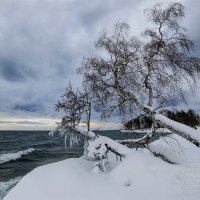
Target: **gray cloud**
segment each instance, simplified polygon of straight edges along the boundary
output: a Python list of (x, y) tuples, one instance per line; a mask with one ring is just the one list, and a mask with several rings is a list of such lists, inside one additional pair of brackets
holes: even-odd
[(0, 121), (0, 124), (7, 124), (5, 125), (9, 124), (13, 124), (16, 125), (14, 124), (23, 125), (45, 125), (48, 123), (40, 122), (26, 121)]
[[(76, 68), (80, 66), (82, 57), (87, 56), (93, 49), (93, 44), (99, 34), (104, 28), (109, 31), (112, 29), (113, 24), (120, 20), (128, 22), (133, 27), (133, 31), (138, 35), (147, 25), (143, 13), (143, 9), (151, 6), (160, 0), (100, 0), (96, 1), (82, 0), (75, 0), (71, 1), (65, 0), (28, 0), (24, 1), (16, 0), (11, 1), (3, 0), (0, 3), (0, 112), (18, 113), (31, 112), (40, 115), (55, 116), (54, 105), (62, 94), (67, 83), (70, 79), (74, 87), (79, 86), (82, 78), (76, 75)], [(188, 27), (188, 32), (192, 39), (199, 40), (200, 30), (198, 26), (198, 22), (200, 15), (198, 9), (200, 3), (194, 0), (189, 1), (181, 0), (186, 7), (186, 11), (187, 17), (184, 23)], [(199, 97), (194, 97), (193, 102), (198, 102)], [(199, 47), (197, 47), (196, 52), (200, 52)]]
[(29, 112), (39, 112), (43, 111), (43, 107), (39, 104), (25, 104), (21, 105), (15, 105), (13, 109), (15, 110), (19, 110)]
[(1, 77), (9, 81), (14, 82), (21, 82), (25, 81), (28, 77), (36, 77), (36, 74), (34, 73), (32, 73), (31, 69), (26, 68), (28, 67), (22, 66), (24, 65), (16, 62), (18, 61), (14, 60), (10, 59), (11, 60), (0, 59), (0, 73)]

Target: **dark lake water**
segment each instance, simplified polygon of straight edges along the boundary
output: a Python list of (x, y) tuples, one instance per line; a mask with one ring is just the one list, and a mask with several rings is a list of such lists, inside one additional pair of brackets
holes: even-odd
[[(0, 200), (1, 200), (12, 187), (26, 174), (35, 168), (42, 165), (58, 161), (69, 158), (76, 157), (80, 157), (83, 152), (83, 143), (81, 142), (77, 145), (70, 149), (69, 145), (65, 148), (63, 138), (58, 137), (51, 137), (48, 135), (49, 131), (0, 131)], [(114, 130), (110, 131), (95, 131), (99, 134), (107, 136), (116, 139), (132, 138), (134, 134), (126, 134), (122, 133), (118, 130)]]
[[(77, 145), (70, 149), (69, 146), (65, 147), (63, 138), (58, 137), (51, 137), (48, 135), (49, 131), (0, 131), (0, 200), (5, 196), (8, 191), (19, 181), (22, 177), (35, 168), (42, 165), (58, 161), (69, 158), (76, 157), (80, 157), (83, 153), (83, 142)], [(110, 130), (106, 131), (94, 131), (101, 135), (107, 136), (113, 139), (125, 139), (141, 137), (144, 134), (122, 133), (118, 130)]]

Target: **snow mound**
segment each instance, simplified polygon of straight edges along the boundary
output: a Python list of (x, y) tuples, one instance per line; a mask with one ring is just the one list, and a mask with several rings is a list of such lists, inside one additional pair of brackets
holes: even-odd
[(173, 163), (180, 164), (189, 164), (200, 163), (200, 148), (199, 148), (188, 141), (182, 137), (176, 134), (171, 134), (171, 135), (163, 137), (161, 137), (157, 140), (148, 145), (150, 146), (148, 147), (154, 152), (163, 155), (165, 158)]
[[(104, 174), (95, 174), (91, 173), (93, 162), (84, 160), (83, 158), (79, 158), (69, 159), (37, 168), (21, 179), (21, 180), (3, 200), (62, 200), (70, 199), (77, 200), (112, 200), (110, 199), (120, 200), (124, 199), (129, 200), (137, 199), (142, 200), (150, 199), (159, 200), (167, 200), (171, 199), (182, 200), (186, 200), (190, 199), (195, 200), (199, 200), (200, 192), (200, 183), (196, 181), (199, 177), (200, 173), (200, 167), (191, 168), (193, 167), (188, 168), (184, 166), (170, 164), (165, 162), (158, 158), (154, 157), (151, 153), (131, 150), (123, 161)], [(190, 173), (195, 169), (195, 174)]]
[(34, 151), (36, 150), (32, 148), (31, 148), (26, 150), (15, 152), (17, 153), (9, 153), (0, 155), (0, 164), (2, 164), (10, 161), (19, 159), (24, 155), (26, 155), (33, 152)]

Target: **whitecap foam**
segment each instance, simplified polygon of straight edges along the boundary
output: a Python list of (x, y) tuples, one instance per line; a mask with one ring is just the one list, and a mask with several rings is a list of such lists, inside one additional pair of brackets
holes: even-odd
[(13, 153), (1, 154), (0, 157), (0, 164), (1, 164), (14, 160), (20, 159), (22, 155), (26, 155), (36, 150), (32, 148), (31, 148), (26, 150), (15, 152), (17, 153)]
[(22, 177), (16, 177), (18, 178), (11, 179), (7, 181), (4, 181), (0, 180), (0, 200), (4, 199), (3, 198), (11, 189), (13, 187), (20, 181)]

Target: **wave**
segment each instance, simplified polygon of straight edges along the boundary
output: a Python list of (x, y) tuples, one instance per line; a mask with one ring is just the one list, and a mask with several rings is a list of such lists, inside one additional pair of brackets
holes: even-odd
[(0, 164), (1, 164), (14, 160), (20, 159), (22, 156), (22, 155), (26, 155), (33, 152), (34, 151), (36, 150), (32, 148), (26, 150), (15, 152), (17, 153), (9, 153), (0, 155)]
[(54, 147), (58, 144), (54, 142), (41, 142), (39, 143), (33, 144), (32, 147), (38, 147), (36, 148), (40, 147), (38, 148), (43, 147), (41, 148), (48, 147)]
[(20, 181), (22, 177), (19, 177), (5, 181), (0, 181), (0, 200), (4, 199), (3, 198), (11, 189), (13, 187)]

